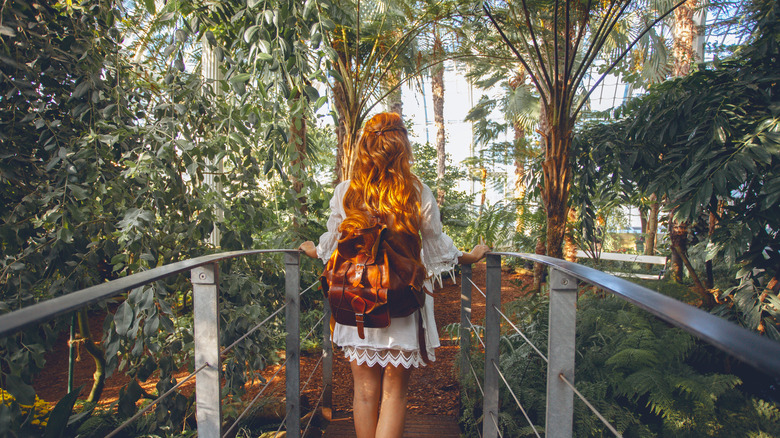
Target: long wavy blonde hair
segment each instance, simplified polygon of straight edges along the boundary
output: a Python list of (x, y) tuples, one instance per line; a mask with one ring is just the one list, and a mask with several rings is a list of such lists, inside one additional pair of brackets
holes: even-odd
[(381, 113), (374, 116), (366, 122), (356, 148), (355, 161), (353, 165), (350, 185), (344, 197), (344, 204), (346, 216), (340, 227), (340, 232), (371, 226), (376, 218), (393, 230), (418, 236), (420, 227), (420, 180), (411, 172), (411, 148), (406, 129), (399, 115), (395, 113)]

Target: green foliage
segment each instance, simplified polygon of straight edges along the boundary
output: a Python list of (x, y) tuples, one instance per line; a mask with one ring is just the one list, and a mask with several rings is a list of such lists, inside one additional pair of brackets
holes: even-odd
[(440, 190), (444, 191), (444, 201), (440, 208), (441, 218), (445, 231), (454, 241), (458, 247), (465, 247), (470, 245), (464, 237), (466, 230), (473, 218), (473, 200), (471, 196), (456, 189), (457, 182), (465, 177), (465, 171), (458, 166), (453, 166), (448, 155), (445, 167), (445, 176), (441, 179), (437, 179), (437, 153), (435, 148), (429, 144), (413, 144), (414, 155), (413, 172), (419, 177), (422, 182), (429, 186), (435, 197)]
[[(698, 437), (713, 436), (732, 437), (773, 436), (780, 428), (777, 404), (745, 391), (743, 380), (755, 380), (753, 371), (747, 370), (740, 376), (724, 372), (729, 366), (723, 354), (699, 342), (681, 330), (673, 328), (618, 298), (585, 292), (578, 301), (577, 326), (576, 387), (623, 436), (641, 437), (664, 436)], [(546, 378), (546, 363), (515, 331), (507, 331), (502, 338), (501, 368), (523, 407), (538, 430), (544, 430)], [(546, 355), (548, 298), (540, 294), (509, 304), (506, 310), (519, 329)], [(511, 431), (511, 436), (534, 436), (507, 389), (501, 389), (502, 425), (505, 435)], [(580, 437), (608, 436), (612, 435), (585, 405), (575, 400), (574, 433)], [(480, 421), (479, 407), (465, 404), (463, 424)], [(479, 352), (471, 356), (475, 370), (484, 359)], [(464, 388), (471, 388), (474, 383), (462, 382)], [(760, 384), (766, 387), (772, 383), (764, 379)]]
[[(692, 244), (698, 244), (704, 260), (717, 260), (727, 265), (739, 264), (742, 269), (737, 275), (740, 285), (735, 286), (729, 282), (719, 285), (726, 303), (718, 312), (743, 323), (749, 328), (779, 339), (780, 315), (776, 306), (768, 304), (777, 298), (776, 291), (766, 291), (767, 284), (780, 274), (780, 202), (779, 180), (780, 158), (780, 123), (777, 116), (777, 98), (778, 45), (780, 6), (772, 1), (754, 1), (749, 18), (755, 25), (751, 44), (738, 51), (734, 57), (705, 66), (685, 77), (651, 87), (649, 93), (628, 103), (615, 112), (616, 122), (593, 126), (577, 140), (582, 171), (580, 186), (584, 190), (607, 181), (620, 186), (623, 192), (653, 193), (668, 201), (668, 208), (676, 220), (690, 223), (693, 233)], [(711, 213), (718, 221), (710, 236), (708, 224)], [(772, 298), (761, 298), (765, 291)]]
[[(2, 9), (0, 57), (2, 104), (0, 108), (0, 201), (5, 208), (0, 213), (0, 311), (7, 312), (112, 279), (214, 251), (208, 240), (215, 226), (220, 230), (222, 249), (288, 247), (314, 231), (329, 196), (317, 182), (306, 183), (299, 194), (289, 189), (291, 180), (309, 179), (301, 156), (329, 144), (320, 130), (310, 127), (313, 148), (299, 148), (291, 133), (322, 99), (309, 84), (317, 69), (318, 52), (301, 45), (311, 34), (312, 18), (297, 3), (277, 4), (275, 11), (259, 11), (259, 3), (224, 2), (207, 9), (187, 2), (143, 3), (84, 1), (55, 3), (18, 0)], [(132, 377), (117, 403), (120, 418), (136, 412), (135, 402), (144, 396), (138, 385), (155, 373), (157, 394), (170, 389), (176, 382), (172, 374), (192, 364), (192, 297), (188, 278), (179, 275), (128, 292), (106, 318), (102, 343), (109, 372), (121, 371)], [(283, 302), (282, 262), (276, 258), (259, 256), (221, 265), (221, 344), (229, 345)], [(57, 320), (0, 340), (2, 371), (0, 384), (19, 400), (1, 408), (12, 413), (34, 396), (30, 381), (45, 365), (44, 357), (64, 324)], [(271, 322), (235, 347), (225, 359), (226, 393), (241, 394), (243, 383), (274, 358), (273, 350), (282, 342), (279, 322)], [(192, 408), (190, 398), (175, 394), (159, 403), (155, 414), (142, 422), (138, 433), (169, 433), (181, 430)], [(224, 80), (213, 87), (200, 76), (198, 41), (205, 39), (213, 46)], [(308, 218), (298, 218), (304, 201), (315, 212)], [(303, 306), (315, 306), (314, 299), (304, 298)], [(263, 47), (275, 56), (269, 63)]]

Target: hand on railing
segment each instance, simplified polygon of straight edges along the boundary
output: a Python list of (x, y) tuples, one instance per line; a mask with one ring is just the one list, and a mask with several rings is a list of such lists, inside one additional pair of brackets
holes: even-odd
[(312, 258), (318, 258), (316, 247), (312, 241), (305, 241), (300, 245), (298, 249), (303, 252), (304, 252), (304, 254)]
[(477, 244), (469, 253), (465, 253), (458, 258), (458, 264), (472, 264), (477, 262), (484, 258), (487, 252), (491, 250), (487, 245), (481, 244)]

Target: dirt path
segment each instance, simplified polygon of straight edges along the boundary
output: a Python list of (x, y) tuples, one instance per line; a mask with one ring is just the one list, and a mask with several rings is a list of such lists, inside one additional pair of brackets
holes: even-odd
[[(446, 280), (444, 286), (435, 292), (435, 315), (441, 338), (442, 347), (437, 350), (435, 364), (414, 371), (410, 385), (409, 408), (410, 414), (457, 416), (458, 412), (459, 388), (454, 364), (458, 356), (458, 346), (443, 330), (448, 324), (460, 322), (460, 285)], [(66, 394), (67, 378), (67, 339), (64, 335), (58, 342), (55, 351), (47, 355), (47, 371), (36, 378), (34, 385), (39, 397), (53, 405)], [(336, 351), (334, 363), (334, 383), (333, 404), (335, 417), (351, 416), (352, 382), (348, 364), (341, 353)], [(311, 374), (311, 381), (303, 392), (302, 406), (306, 408), (317, 403), (322, 387), (321, 368), (317, 369), (312, 376), (312, 370), (318, 361), (320, 355), (310, 354), (301, 357), (301, 378), (304, 382)], [(91, 386), (95, 363), (82, 347), (79, 360), (76, 364), (74, 386), (84, 385), (81, 396), (86, 397)], [(502, 302), (506, 303), (523, 295), (522, 285), (531, 279), (505, 270), (502, 274)], [(100, 404), (110, 404), (117, 400), (119, 389), (129, 381), (125, 375), (115, 374), (107, 381)], [(472, 301), (473, 321), (478, 322), (484, 318), (484, 297), (474, 289)], [(473, 280), (483, 291), (485, 282), (485, 263), (480, 263), (473, 267)], [(102, 315), (92, 315), (91, 328), (95, 339), (100, 339), (103, 319)], [(265, 392), (272, 397), (284, 397), (284, 379), (282, 378)], [(277, 370), (276, 365), (263, 371), (264, 376), (269, 377)], [(154, 383), (151, 378), (144, 386), (149, 392), (154, 392)], [(185, 392), (193, 391), (194, 381), (183, 386)], [(248, 390), (249, 398), (259, 390), (259, 386)], [(176, 378), (182, 379), (188, 373), (183, 370)]]

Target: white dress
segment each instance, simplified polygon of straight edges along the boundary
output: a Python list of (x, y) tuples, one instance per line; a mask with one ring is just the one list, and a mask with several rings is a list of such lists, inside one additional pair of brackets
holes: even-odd
[[(408, 368), (426, 366), (419, 351), (418, 328), (417, 319), (421, 313), (428, 357), (430, 361), (435, 361), (435, 348), (440, 346), (437, 327), (435, 322), (433, 297), (426, 294), (425, 303), (421, 312), (416, 312), (406, 317), (392, 318), (390, 326), (383, 328), (365, 328), (365, 339), (358, 336), (356, 327), (336, 324), (330, 339), (341, 348), (348, 360), (371, 366), (378, 364), (384, 367), (390, 364)], [(439, 210), (431, 190), (427, 185), (422, 184), (421, 199), (421, 236), (422, 244), (421, 259), (428, 273), (424, 286), (428, 291), (433, 292), (435, 282), (441, 283), (443, 273), (448, 272), (452, 275), (458, 259), (463, 253), (455, 247), (451, 238), (443, 233)], [(344, 181), (335, 188), (333, 197), (330, 202), (331, 213), (327, 225), (327, 231), (320, 238), (316, 251), (323, 263), (327, 263), (336, 248), (340, 234), (338, 229), (345, 216), (343, 202), (344, 196), (349, 186), (349, 181)]]

